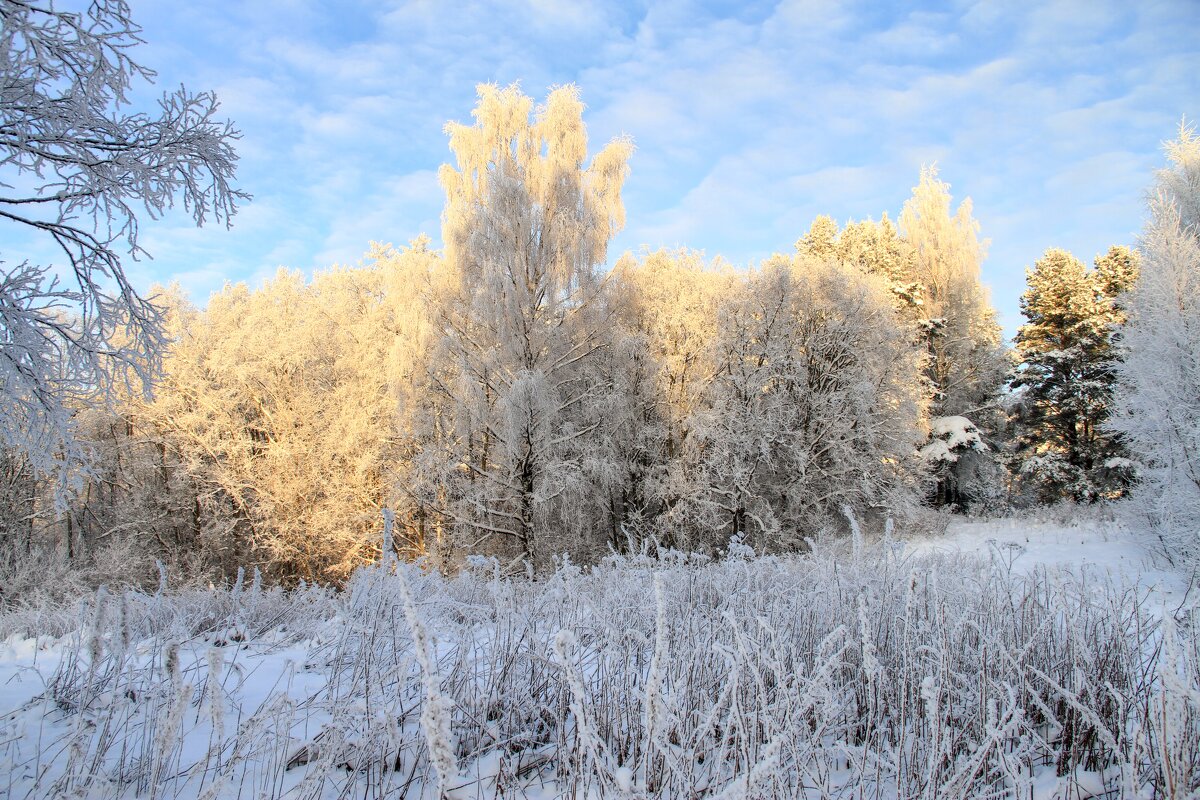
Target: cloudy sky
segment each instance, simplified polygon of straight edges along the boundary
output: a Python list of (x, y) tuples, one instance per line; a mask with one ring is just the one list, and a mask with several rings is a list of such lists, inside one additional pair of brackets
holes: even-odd
[(181, 216), (143, 227), (143, 244), (156, 258), (130, 268), (138, 286), (177, 278), (200, 304), (226, 281), (258, 281), (281, 265), (306, 270), (359, 260), (371, 240), (404, 243), (424, 231), (438, 241), (442, 198), (435, 171), (450, 156), (442, 127), (447, 120), (469, 120), (477, 82), (519, 83), (537, 99), (551, 86), (573, 82), (581, 88), (593, 148), (624, 133), (637, 143), (625, 195), (629, 222), (612, 252), (685, 245), (744, 265), (790, 247), (818, 213), (845, 220), (898, 213), (924, 163), (936, 163), (958, 200), (970, 196), (991, 251), (983, 272), (1009, 334), (1018, 323), (1024, 269), (1049, 246), (1064, 246), (1087, 260), (1114, 243), (1132, 243), (1142, 223), (1145, 188), (1182, 116), (1200, 116), (1200, 3), (1190, 0), (1023, 2), (992, 0), (915, 4), (860, 2), (575, 3), (538, 0), (486, 3), (295, 0), (131, 0), (134, 17), (145, 29), (141, 61), (159, 71), (159, 85), (215, 90), (242, 132), (240, 185), (255, 196), (228, 230), (194, 228)]

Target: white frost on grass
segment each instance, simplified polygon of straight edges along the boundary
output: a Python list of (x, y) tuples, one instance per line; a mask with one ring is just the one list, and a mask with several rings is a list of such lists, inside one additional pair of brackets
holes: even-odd
[[(942, 536), (876, 544), (824, 543), (812, 556), (706, 559), (694, 556), (612, 558), (586, 571), (566, 561), (542, 580), (504, 579), (476, 568), (450, 579), (405, 566), (362, 570), (345, 591), (248, 589), (108, 595), (109, 613), (96, 614), (96, 605), (0, 616), (0, 784), (0, 795), (200, 798), (269, 797), (752, 797), (756, 798), (919, 797), (1084, 797), (1104, 790), (1118, 797), (1200, 791), (1200, 611), (1181, 594), (1183, 581), (1157, 569), (1121, 530), (1093, 521), (1073, 525), (1046, 521), (961, 522)], [(1167, 590), (1180, 592), (1168, 605), (1153, 599)], [(28, 639), (31, 626), (60, 635)]]

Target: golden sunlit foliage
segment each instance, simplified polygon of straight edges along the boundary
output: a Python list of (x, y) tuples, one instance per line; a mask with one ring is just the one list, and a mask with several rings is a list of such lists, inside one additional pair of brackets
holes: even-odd
[[(882, 515), (913, 511), (926, 493), (928, 465), (917, 454), (929, 434), (930, 411), (978, 412), (998, 390), (998, 330), (978, 279), (982, 250), (968, 204), (952, 215), (947, 187), (927, 170), (896, 227), (886, 216), (844, 226), (820, 217), (791, 256), (777, 255), (748, 272), (686, 250), (625, 255), (606, 273), (609, 243), (625, 221), (622, 191), (633, 149), (628, 139), (613, 140), (589, 160), (582, 102), (575, 87), (555, 88), (540, 106), (517, 88), (484, 85), (471, 123), (446, 126), (455, 162), (438, 173), (446, 195), (440, 253), (423, 236), (404, 249), (374, 244), (363, 265), (320, 271), (310, 279), (284, 268), (259, 287), (227, 286), (200, 311), (172, 290), (161, 294), (173, 343), (155, 401), (125, 400), (126, 433), (96, 437), (110, 459), (124, 514), (155, 536), (149, 551), (191, 574), (228, 575), (251, 563), (277, 581), (343, 581), (356, 566), (379, 558), (381, 508), (395, 509), (399, 553), (449, 568), (476, 551), (541, 567), (560, 552), (588, 561), (611, 551), (663, 546), (716, 551), (735, 541), (773, 552), (803, 547), (804, 538), (838, 528), (844, 506)], [(94, 512), (77, 506), (91, 543), (105, 537), (118, 518)]]

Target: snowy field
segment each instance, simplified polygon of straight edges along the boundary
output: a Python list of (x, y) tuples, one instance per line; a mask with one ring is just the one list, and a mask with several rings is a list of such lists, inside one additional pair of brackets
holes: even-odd
[(1045, 518), (1005, 518), (996, 520), (951, 523), (943, 535), (915, 538), (907, 542), (906, 552), (913, 557), (947, 556), (957, 554), (972, 554), (989, 558), (1008, 565), (1019, 575), (1028, 576), (1040, 570), (1069, 574), (1082, 579), (1095, 576), (1105, 585), (1111, 580), (1119, 585), (1139, 587), (1142, 603), (1179, 611), (1188, 605), (1190, 576), (1170, 567), (1146, 549), (1131, 532), (1116, 523), (1089, 518), (1057, 519), (1047, 513)]
[(967, 798), (1196, 797), (1200, 792), (1200, 612), (1184, 578), (1158, 566), (1122, 530), (1104, 522), (1008, 521), (951, 524), (945, 535), (905, 541), (820, 543), (805, 557), (757, 558), (738, 550), (718, 562), (693, 557), (615, 558), (587, 571), (568, 563), (538, 582), (501, 578), (483, 561), (450, 581), (411, 567), (360, 571), (345, 590), (263, 591), (250, 580), (232, 590), (101, 593), (71, 610), (20, 610), (0, 622), (0, 795), (8, 797), (314, 798), (359, 797)]

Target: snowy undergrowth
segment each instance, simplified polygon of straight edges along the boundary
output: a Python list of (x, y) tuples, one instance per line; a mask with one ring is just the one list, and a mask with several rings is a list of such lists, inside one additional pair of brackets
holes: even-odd
[(567, 562), (538, 582), (505, 579), (483, 562), (450, 580), (409, 565), (360, 570), (345, 591), (265, 591), (253, 584), (230, 591), (97, 594), (73, 616), (42, 611), (37, 623), (71, 628), (60, 638), (29, 639), (29, 618), (4, 619), (0, 671), (0, 755), (0, 793), (12, 797), (653, 797), (688, 798), (905, 797), (1196, 796), (1200, 787), (1200, 612), (1150, 610), (1147, 588), (1092, 571), (1014, 570), (1012, 549), (993, 548), (991, 558), (958, 553), (905, 554), (900, 546), (859, 546), (788, 558), (615, 558), (586, 571)]

